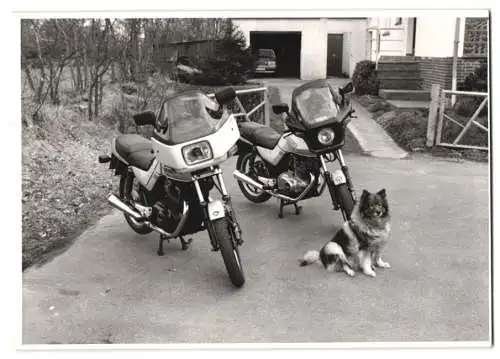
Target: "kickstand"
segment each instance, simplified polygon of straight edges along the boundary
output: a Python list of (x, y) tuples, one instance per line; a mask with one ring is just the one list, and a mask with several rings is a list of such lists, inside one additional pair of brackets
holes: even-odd
[(283, 210), (285, 206), (293, 204), (295, 208), (295, 213), (296, 215), (300, 215), (301, 214), (302, 206), (300, 206), (296, 203), (298, 202), (289, 202), (282, 199), (280, 199), (280, 208), (278, 217), (281, 218), (283, 218), (284, 217)]
[(283, 213), (283, 209), (285, 205), (284, 202), (285, 201), (281, 199), (280, 202), (280, 207), (279, 211), (278, 218), (282, 219), (284, 217)]
[(160, 235), (159, 246), (157, 251), (157, 255), (160, 256), (164, 256), (163, 243), (168, 238), (164, 235), (162, 234)]
[(192, 241), (192, 238), (190, 238), (187, 240), (185, 240), (183, 236), (181, 236), (179, 237), (181, 242), (182, 248), (182, 250), (187, 250)]

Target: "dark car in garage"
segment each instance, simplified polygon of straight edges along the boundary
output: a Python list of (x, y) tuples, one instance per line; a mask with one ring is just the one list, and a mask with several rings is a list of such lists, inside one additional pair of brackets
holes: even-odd
[(277, 67), (276, 59), (276, 55), (273, 49), (257, 49), (257, 57), (255, 73), (258, 74), (262, 74), (275, 75)]

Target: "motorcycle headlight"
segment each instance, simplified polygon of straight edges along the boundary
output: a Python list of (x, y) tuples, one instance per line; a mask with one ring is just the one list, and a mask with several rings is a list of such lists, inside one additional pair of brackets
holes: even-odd
[(325, 145), (330, 145), (333, 143), (335, 136), (334, 131), (330, 128), (322, 128), (318, 133), (318, 134), (317, 138), (320, 143), (321, 144), (327, 146)]
[(206, 161), (207, 161), (213, 158), (212, 150), (210, 145), (207, 141), (203, 141), (188, 145), (182, 148), (182, 154), (185, 161), (187, 165), (192, 165)]

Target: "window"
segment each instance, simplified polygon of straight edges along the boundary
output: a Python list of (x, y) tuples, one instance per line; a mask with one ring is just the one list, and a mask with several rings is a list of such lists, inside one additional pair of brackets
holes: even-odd
[(486, 57), (488, 53), (488, 18), (466, 18), (465, 23), (464, 43), (463, 52), (463, 56), (478, 57)]

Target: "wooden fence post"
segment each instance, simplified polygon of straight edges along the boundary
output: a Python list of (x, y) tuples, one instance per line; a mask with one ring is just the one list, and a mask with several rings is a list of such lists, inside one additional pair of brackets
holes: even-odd
[(431, 102), (429, 107), (429, 111), (427, 127), (427, 137), (426, 146), (431, 147), (435, 145), (436, 135), (436, 125), (437, 121), (438, 111), (440, 100), (440, 84), (432, 84), (431, 93)]

